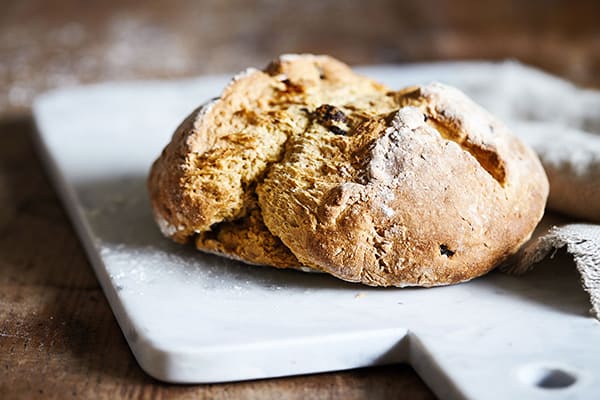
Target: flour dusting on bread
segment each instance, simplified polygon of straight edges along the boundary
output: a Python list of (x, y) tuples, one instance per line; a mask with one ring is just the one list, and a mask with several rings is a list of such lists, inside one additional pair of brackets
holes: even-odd
[(527, 240), (542, 215), (548, 191), (547, 179), (537, 157), (499, 121), (457, 90), (439, 83), (411, 87), (395, 91), (366, 77), (355, 74), (349, 67), (329, 56), (282, 55), (263, 70), (249, 69), (234, 77), (219, 97), (200, 108), (184, 121), (150, 171), (149, 188), (156, 220), (163, 234), (179, 242), (194, 241), (198, 249), (254, 264), (326, 272), (345, 280), (376, 286), (435, 286), (465, 281), (486, 273), (512, 254)]

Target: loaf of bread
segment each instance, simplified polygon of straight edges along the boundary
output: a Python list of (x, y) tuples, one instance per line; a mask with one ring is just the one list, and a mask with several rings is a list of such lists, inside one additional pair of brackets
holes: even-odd
[(507, 130), (504, 125), (456, 89), (437, 83), (394, 91), (354, 72), (342, 63), (328, 56), (290, 55), (280, 57), (262, 71), (250, 69), (235, 77), (218, 98), (199, 107), (181, 124), (150, 171), (149, 188), (154, 215), (163, 234), (181, 243), (193, 240), (198, 249), (254, 264), (326, 272), (341, 279), (376, 286), (433, 286), (462, 282), (486, 273), (515, 252), (528, 239), (543, 214), (548, 191), (548, 181), (535, 154)]

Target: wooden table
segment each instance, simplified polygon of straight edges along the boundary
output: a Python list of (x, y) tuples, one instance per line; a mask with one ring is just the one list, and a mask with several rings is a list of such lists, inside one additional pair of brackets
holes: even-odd
[(218, 385), (188, 386), (167, 385), (154, 380), (141, 372), (125, 342), (77, 238), (31, 142), (34, 128), (29, 109), (34, 95), (50, 88), (97, 81), (152, 78), (174, 78), (212, 72), (235, 71), (250, 65), (261, 66), (279, 52), (329, 53), (355, 64), (473, 58), (482, 59), (515, 58), (566, 77), (582, 85), (600, 86), (600, 1), (538, 2), (503, 1), (495, 3), (435, 0), (410, 2), (372, 1), (368, 7), (364, 1), (202, 1), (151, 1), (142, 5), (132, 1), (107, 1), (92, 5), (70, 0), (41, 1), (3, 1), (0, 23), (0, 399), (23, 398), (240, 398), (283, 399), (436, 398), (409, 366), (397, 365), (334, 373)]

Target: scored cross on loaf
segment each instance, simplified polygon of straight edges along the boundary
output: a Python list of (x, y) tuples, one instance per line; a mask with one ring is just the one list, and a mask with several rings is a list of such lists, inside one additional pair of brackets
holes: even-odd
[(250, 69), (235, 77), (218, 98), (196, 109), (180, 126), (150, 171), (149, 188), (154, 214), (162, 233), (179, 242), (194, 241), (199, 250), (223, 255), (249, 263), (326, 272), (344, 280), (378, 286), (435, 286), (465, 281), (484, 274), (516, 252), (529, 237), (543, 214), (549, 185), (537, 156), (496, 119), (455, 88), (436, 83), (394, 91), (368, 78), (357, 75), (344, 64), (328, 56), (290, 55), (278, 58), (263, 71)]

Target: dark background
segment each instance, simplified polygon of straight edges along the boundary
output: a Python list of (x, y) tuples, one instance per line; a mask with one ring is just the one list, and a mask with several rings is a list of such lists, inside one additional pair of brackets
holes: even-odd
[(184, 77), (207, 73), (236, 72), (248, 66), (262, 66), (279, 53), (309, 52), (330, 54), (352, 64), (398, 63), (443, 60), (485, 59), (489, 60), (516, 59), (590, 87), (600, 87), (600, 1), (477, 1), (455, 0), (393, 1), (389, 0), (263, 1), (14, 1), (3, 0), (0, 5), (0, 399), (21, 398), (255, 398), (268, 399), (373, 398), (434, 398), (410, 367), (400, 365), (334, 373), (222, 385), (172, 386), (156, 382), (140, 371), (123, 338), (76, 237), (32, 144), (33, 125), (29, 109), (32, 99), (43, 90), (98, 81)]
[(300, 52), (327, 53), (351, 64), (392, 63), (456, 59), (517, 59), (567, 77), (583, 85), (596, 85), (600, 68), (600, 1), (514, 0), (495, 1), (439, 0), (401, 1), (382, 0), (262, 1), (57, 1), (4, 1), (0, 11), (0, 92), (9, 93), (0, 100), (0, 110), (24, 110), (38, 91), (52, 87), (102, 80), (117, 80), (137, 78), (172, 78), (207, 73), (234, 72), (250, 66), (261, 67), (279, 53)]

